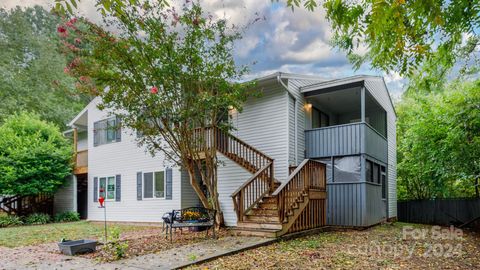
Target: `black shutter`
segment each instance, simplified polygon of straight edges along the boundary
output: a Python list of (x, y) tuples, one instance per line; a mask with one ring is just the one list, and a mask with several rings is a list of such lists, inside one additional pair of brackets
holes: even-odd
[(165, 199), (168, 200), (172, 200), (172, 170), (171, 168), (167, 168), (166, 171), (166, 192)]
[(93, 191), (93, 201), (96, 202), (98, 201), (98, 177), (94, 177), (94, 181), (93, 186), (94, 190)]
[(93, 145), (96, 146), (99, 144), (99, 134), (100, 136), (99, 127), (99, 122), (94, 122), (93, 136), (94, 142), (93, 140)]
[(122, 132), (121, 125), (121, 119), (120, 117), (116, 117), (116, 128), (117, 126), (116, 135), (116, 142), (121, 142), (121, 130)]
[(116, 191), (115, 201), (121, 201), (121, 175), (116, 175), (116, 188), (115, 193)]
[(142, 200), (142, 172), (137, 172), (137, 200)]

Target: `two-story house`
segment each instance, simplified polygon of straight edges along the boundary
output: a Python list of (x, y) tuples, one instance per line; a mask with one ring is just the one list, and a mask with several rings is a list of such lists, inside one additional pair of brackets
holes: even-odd
[[(230, 111), (230, 118), (235, 128), (217, 148), (221, 163), (218, 168), (218, 185), (221, 205), (227, 226), (237, 227), (240, 232), (257, 232), (262, 235), (276, 235), (324, 225), (357, 226), (369, 226), (396, 217), (396, 117), (393, 105), (383, 78), (372, 76), (357, 76), (334, 80), (324, 80), (318, 77), (283, 73), (279, 72), (257, 79), (260, 96), (250, 98), (245, 104), (242, 112)], [(75, 144), (76, 164), (74, 175), (55, 197), (55, 211), (76, 210), (85, 218), (91, 220), (103, 220), (103, 210), (98, 208), (98, 196), (105, 196), (108, 209), (107, 218), (112, 221), (159, 222), (163, 213), (176, 209), (199, 205), (199, 201), (189, 182), (188, 173), (173, 165), (161, 155), (152, 157), (136, 145), (136, 132), (117, 128), (116, 118), (96, 107), (100, 101), (97, 97), (69, 123)], [(322, 182), (326, 177), (326, 186)]]

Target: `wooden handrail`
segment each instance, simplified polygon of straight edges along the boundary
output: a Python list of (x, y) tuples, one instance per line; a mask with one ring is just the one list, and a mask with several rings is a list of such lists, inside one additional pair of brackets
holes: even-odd
[(287, 215), (289, 212), (293, 211), (293, 207), (300, 201), (304, 195), (307, 195), (310, 189), (325, 190), (326, 188), (326, 164), (312, 160), (305, 159), (292, 173), (287, 180), (274, 191), (271, 196), (277, 196), (278, 210), (280, 221), (286, 221)]
[(272, 162), (270, 162), (259, 170), (253, 175), (252, 175), (250, 179), (249, 179), (242, 185), (233, 192), (231, 196), (232, 197), (236, 196), (236, 195), (250, 183), (254, 180), (263, 172), (269, 168), (272, 164)]
[(272, 191), (274, 183), (273, 180), (273, 162), (269, 162), (268, 164), (258, 171), (238, 189), (231, 195), (234, 203), (234, 209), (237, 215), (238, 221), (243, 221), (246, 215), (258, 202)]
[(301, 164), (296, 167), (294, 171), (290, 174), (289, 178), (278, 187), (272, 194), (272, 196), (274, 196), (278, 195), (281, 190), (287, 185), (288, 185), (293, 178), (301, 171), (304, 166), (309, 160), (310, 159), (304, 159)]
[(194, 144), (200, 152), (204, 151), (213, 150), (213, 148), (249, 171), (254, 174), (234, 192), (231, 196), (234, 202), (234, 207), (239, 221), (243, 220), (247, 212), (254, 206), (265, 196), (272, 192), (274, 188), (274, 161), (272, 158), (243, 141), (227, 132), (223, 131), (217, 127), (205, 127), (195, 129), (193, 134)]

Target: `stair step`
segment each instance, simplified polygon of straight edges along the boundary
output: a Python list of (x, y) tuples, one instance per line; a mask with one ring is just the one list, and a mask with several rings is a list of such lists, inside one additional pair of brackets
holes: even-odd
[(261, 215), (270, 216), (274, 216), (278, 215), (278, 210), (276, 209), (267, 209), (263, 208), (259, 207), (261, 208), (254, 208), (246, 215)]
[(253, 209), (259, 209), (272, 210), (276, 210), (278, 209), (278, 205), (275, 203), (260, 203)]
[(279, 222), (279, 218), (278, 215), (274, 216), (267, 216), (263, 215), (261, 216), (254, 215), (250, 215), (246, 216), (246, 222), (264, 223), (272, 223)]
[(264, 229), (246, 228), (233, 228), (231, 232), (235, 235), (246, 236), (256, 236), (272, 238), (276, 237), (279, 230), (273, 229)]
[(277, 230), (281, 230), (282, 228), (282, 224), (280, 223), (267, 223), (247, 222), (238, 222), (237, 227), (235, 228), (242, 229), (248, 228), (253, 229), (262, 229)]

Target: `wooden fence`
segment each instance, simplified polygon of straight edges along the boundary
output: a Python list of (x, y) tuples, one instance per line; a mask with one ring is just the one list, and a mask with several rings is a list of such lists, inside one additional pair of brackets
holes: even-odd
[(477, 199), (446, 199), (399, 201), (397, 205), (398, 207), (398, 220), (403, 222), (442, 225), (447, 226), (452, 225), (464, 227), (469, 226), (479, 228), (480, 222), (480, 199), (476, 198)]

